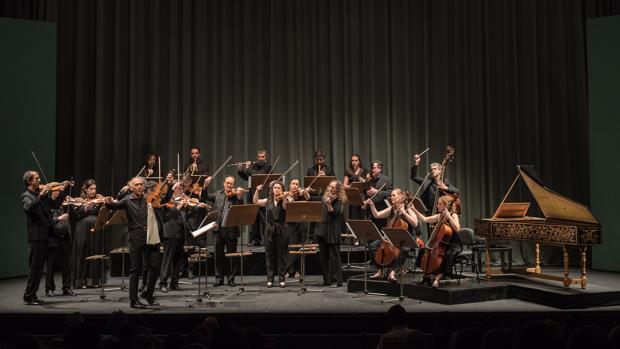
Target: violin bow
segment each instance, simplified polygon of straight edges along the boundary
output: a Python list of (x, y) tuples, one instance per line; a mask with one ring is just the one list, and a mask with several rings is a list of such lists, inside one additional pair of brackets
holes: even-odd
[(278, 181), (283, 178), (284, 178), (286, 174), (290, 172), (299, 162), (299, 160), (295, 160), (297, 161), (292, 165), (281, 175), (275, 180)]
[(44, 180), (47, 185), (49, 183), (47, 178), (42, 168), (42, 167), (39, 162), (38, 159), (35, 154), (33, 150), (31, 150), (31, 153), (34, 158), (35, 161)]
[(280, 158), (279, 154), (274, 163), (274, 164), (269, 172), (265, 178), (262, 184), (261, 183), (262, 189), (260, 190), (264, 189), (264, 185), (265, 185), (269, 177), (269, 175), (271, 175)]

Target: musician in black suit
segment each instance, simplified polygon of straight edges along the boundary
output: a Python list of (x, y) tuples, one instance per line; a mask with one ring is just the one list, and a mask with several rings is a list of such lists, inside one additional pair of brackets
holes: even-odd
[(190, 153), (191, 161), (187, 164), (185, 174), (189, 174), (192, 178), (194, 182), (198, 179), (198, 176), (203, 176), (203, 180), (209, 171), (208, 165), (201, 160), (201, 149), (197, 146), (195, 146), (190, 149)]
[(426, 180), (418, 175), (418, 169), (421, 159), (419, 155), (415, 154), (413, 158), (414, 164), (411, 168), (410, 179), (420, 185), (421, 187), (419, 191), (420, 198), (426, 207), (427, 211), (423, 213), (427, 215), (431, 215), (435, 205), (436, 196), (438, 192), (438, 189), (442, 189), (444, 193), (439, 195), (448, 194), (454, 195), (459, 193), (459, 190), (445, 177), (442, 182), (440, 178), (444, 167), (438, 163), (434, 163), (430, 164), (430, 174), (426, 179)]
[[(148, 274), (146, 288), (141, 295), (147, 301), (149, 305), (156, 306), (160, 305), (155, 300), (153, 292), (158, 277), (161, 264), (159, 249), (159, 236), (151, 237), (150, 241), (147, 233), (148, 227), (149, 209), (150, 205), (147, 203), (145, 191), (145, 182), (143, 177), (133, 177), (128, 184), (132, 194), (127, 195), (118, 201), (108, 197), (105, 202), (106, 207), (113, 210), (125, 209), (127, 217), (127, 222), (130, 258), (130, 276), (129, 291), (130, 307), (135, 308), (143, 309), (147, 306), (138, 299), (138, 281), (144, 265), (144, 268), (148, 269)], [(166, 179), (171, 186), (173, 178), (170, 173)], [(161, 201), (166, 202), (170, 199), (166, 194)], [(154, 212), (152, 217), (156, 217)]]
[(54, 221), (52, 217), (51, 209), (59, 207), (66, 195), (63, 190), (70, 184), (66, 181), (58, 186), (61, 193), (54, 201), (47, 195), (50, 188), (46, 186), (40, 185), (40, 177), (37, 171), (29, 170), (24, 173), (23, 180), (25, 186), (27, 190), (21, 194), (21, 199), (22, 207), (26, 215), (27, 231), (27, 238), (29, 245), (30, 253), (29, 257), (30, 267), (26, 288), (23, 297), (24, 302), (29, 305), (41, 305), (43, 302), (39, 300), (36, 294), (38, 290), (43, 270), (48, 254), (49, 238), (55, 234), (54, 229)]
[(215, 274), (216, 280), (214, 287), (222, 286), (224, 282), (224, 276), (227, 276), (228, 285), (234, 288), (235, 284), (234, 280), (237, 271), (235, 264), (231, 265), (230, 270), (226, 270), (225, 256), (224, 249), (229, 253), (237, 252), (237, 242), (240, 235), (239, 227), (222, 227), (225, 218), (229, 210), (232, 205), (238, 205), (243, 203), (243, 195), (245, 191), (242, 187), (234, 189), (235, 182), (235, 178), (231, 176), (227, 176), (224, 181), (224, 189), (207, 195), (208, 200), (214, 203), (214, 209), (220, 213), (215, 227), (213, 231), (215, 242)]
[(307, 170), (307, 176), (336, 176), (331, 166), (325, 164), (325, 160), (326, 158), (325, 153), (321, 150), (316, 150), (314, 153), (314, 159), (315, 163), (312, 167)]
[[(371, 198), (377, 210), (380, 211), (388, 207), (385, 201), (390, 195), (393, 188), (392, 182), (390, 178), (383, 174), (383, 163), (379, 160), (373, 160), (371, 163), (371, 178), (366, 183), (366, 197)], [(371, 216), (371, 218), (376, 225), (380, 228), (386, 226), (388, 220), (381, 218), (375, 218)]]

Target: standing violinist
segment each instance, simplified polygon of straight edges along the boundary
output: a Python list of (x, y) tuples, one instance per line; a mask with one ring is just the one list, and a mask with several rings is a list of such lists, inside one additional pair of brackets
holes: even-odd
[[(192, 246), (196, 247), (201, 245), (202, 239), (206, 239), (206, 235), (202, 235), (197, 238), (192, 235), (191, 232), (197, 230), (207, 213), (206, 205), (197, 205), (192, 207), (186, 207), (184, 217), (182, 217), (186, 225), (185, 236), (184, 242), (185, 246)], [(184, 195), (187, 197), (194, 198), (199, 197), (200, 202), (204, 203), (207, 191), (192, 184), (192, 177), (187, 174), (181, 180)], [(194, 263), (189, 262), (192, 251), (188, 249), (184, 254), (182, 269), (182, 274), (187, 273), (187, 277), (190, 279), (194, 279)], [(210, 184), (210, 176), (208, 180)]]
[(307, 170), (307, 176), (336, 176), (333, 170), (330, 166), (325, 164), (325, 158), (326, 160), (325, 153), (321, 150), (316, 150), (313, 156), (315, 164)]
[(274, 281), (274, 276), (278, 274), (279, 286), (283, 289), (286, 285), (285, 280), (285, 276), (287, 264), (288, 244), (288, 236), (286, 232), (286, 205), (288, 201), (288, 195), (285, 198), (283, 182), (277, 181), (270, 184), (269, 197), (264, 199), (259, 199), (259, 193), (262, 189), (263, 185), (259, 185), (253, 196), (253, 203), (266, 208), (266, 220), (267, 228), (265, 232), (265, 246), (267, 277), (267, 287), (271, 288)]
[[(257, 161), (255, 162), (247, 161), (244, 163), (238, 165), (237, 170), (239, 176), (247, 182), (251, 176), (255, 174), (269, 174), (272, 170), (272, 165), (267, 161), (268, 155), (266, 149), (261, 149), (257, 151)], [(252, 226), (250, 236), (251, 245), (256, 246), (260, 245), (262, 233), (260, 233), (265, 231), (266, 213), (265, 208), (261, 206), (255, 222)], [(262, 191), (260, 193), (260, 198), (262, 199), (266, 198), (269, 194)], [(254, 197), (254, 189), (250, 188), (249, 195), (250, 199)]]
[[(164, 251), (160, 276), (160, 291), (165, 293), (169, 290), (182, 290), (178, 285), (181, 270), (185, 257), (183, 250), (185, 236), (187, 228), (186, 220), (187, 212), (192, 209), (188, 205), (188, 197), (184, 195), (182, 182), (176, 182), (172, 187), (172, 198), (168, 203), (162, 206), (161, 213), (163, 232), (163, 239)], [(206, 209), (206, 204), (197, 202), (194, 206), (199, 206)], [(168, 280), (170, 278), (170, 286), (168, 289)]]
[(72, 206), (70, 213), (75, 225), (73, 240), (72, 257), (71, 261), (73, 286), (75, 288), (84, 288), (88, 286), (90, 280), (90, 286), (95, 287), (99, 287), (103, 280), (101, 280), (101, 263), (98, 261), (87, 261), (86, 257), (104, 253), (103, 248), (103, 235), (99, 232), (92, 232), (91, 230), (94, 226), (101, 207), (95, 204), (91, 204), (90, 201), (99, 197), (97, 193), (97, 186), (94, 179), (87, 179), (82, 186), (80, 196), (82, 199), (82, 205), (76, 206)]
[[(106, 207), (114, 210), (125, 209), (127, 216), (127, 221), (130, 257), (130, 278), (129, 291), (130, 307), (135, 308), (143, 309), (147, 306), (138, 299), (138, 283), (142, 268), (143, 262), (150, 271), (148, 275), (147, 289), (143, 293), (143, 298), (147, 301), (149, 305), (158, 305), (154, 298), (153, 293), (158, 274), (154, 271), (159, 268), (159, 244), (153, 244), (147, 241), (147, 228), (149, 217), (153, 220), (154, 216), (147, 203), (145, 192), (145, 180), (141, 177), (135, 177), (130, 180), (129, 185), (131, 193), (118, 201), (108, 197), (105, 201)], [(169, 174), (167, 181), (171, 182), (172, 178)]]
[(29, 170), (23, 174), (23, 181), (27, 190), (21, 194), (21, 201), (22, 207), (26, 216), (27, 230), (27, 240), (29, 245), (30, 255), (29, 253), (30, 268), (25, 291), (23, 297), (24, 302), (29, 305), (40, 305), (44, 303), (39, 300), (36, 294), (38, 290), (43, 270), (48, 254), (49, 238), (54, 235), (54, 223), (51, 212), (52, 208), (59, 207), (66, 195), (64, 191), (70, 182), (63, 182), (60, 186), (60, 194), (54, 201), (47, 195), (49, 191), (49, 187), (40, 185), (40, 177), (37, 171)]
[[(454, 258), (457, 255), (462, 251), (463, 245), (458, 233), (460, 226), (459, 217), (457, 213), (457, 205), (456, 198), (450, 195), (440, 196), (437, 202), (437, 213), (431, 216), (427, 216), (419, 212), (412, 205), (412, 208), (419, 220), (425, 223), (441, 223), (435, 227), (433, 236), (429, 237), (429, 241), (427, 247), (433, 249), (440, 245), (444, 245), (445, 250), (440, 267), (436, 270), (425, 270), (424, 259), (424, 254), (429, 252), (422, 248), (418, 257), (418, 265), (426, 272), (422, 283), (426, 282), (430, 284), (430, 278), (429, 274), (435, 274), (435, 278), (432, 282), (432, 287), (438, 288), (440, 281), (444, 275), (451, 274)], [(439, 241), (442, 236), (449, 238), (449, 242), (445, 240)], [(427, 258), (431, 258), (430, 254)]]
[(340, 246), (342, 242), (341, 234), (347, 231), (346, 230), (343, 210), (347, 202), (346, 195), (341, 185), (338, 181), (334, 180), (329, 183), (320, 199), (323, 204), (323, 208), (322, 221), (315, 225), (315, 235), (318, 241), (319, 247), (319, 255), (323, 276), (323, 285), (327, 286), (331, 285), (335, 278), (336, 283), (333, 287), (341, 287), (343, 283), (343, 278), (341, 266), (340, 250)]
[[(51, 210), (52, 216), (54, 223), (54, 236), (50, 236), (49, 243), (49, 252), (46, 265), (46, 280), (45, 287), (47, 297), (53, 297), (55, 288), (54, 275), (56, 268), (56, 260), (60, 265), (62, 280), (62, 296), (73, 296), (75, 295), (71, 288), (71, 266), (70, 262), (71, 252), (71, 241), (69, 216), (64, 205)], [(61, 195), (57, 187), (51, 193), (51, 200), (54, 201)]]
[(237, 252), (237, 242), (240, 235), (239, 227), (223, 227), (224, 219), (232, 205), (239, 205), (243, 203), (243, 195), (245, 191), (243, 188), (234, 188), (235, 180), (234, 176), (227, 176), (223, 181), (224, 190), (219, 190), (214, 193), (209, 193), (207, 196), (210, 201), (214, 203), (214, 208), (219, 214), (217, 222), (213, 230), (215, 242), (215, 274), (216, 280), (213, 286), (215, 287), (222, 286), (224, 282), (224, 277), (227, 276), (228, 285), (234, 288), (235, 284), (234, 280), (237, 271), (235, 263), (230, 265), (231, 270), (227, 270), (225, 260), (225, 248), (228, 253), (233, 253)]
[[(307, 239), (304, 233), (306, 225), (300, 222), (289, 222), (287, 225), (288, 240), (290, 244), (300, 244)], [(297, 178), (292, 178), (289, 183), (289, 189), (287, 197), (288, 202), (292, 201), (309, 200), (310, 196), (309, 191), (304, 189), (300, 190), (300, 180)], [(294, 279), (299, 279), (301, 270), (299, 263), (300, 254), (288, 254), (287, 271), (287, 275), (294, 275)]]
[(443, 194), (440, 191), (439, 196), (447, 194), (454, 195), (459, 193), (459, 190), (453, 185), (450, 182), (446, 177), (441, 181), (441, 177), (443, 170), (443, 166), (439, 163), (434, 163), (430, 164), (430, 176), (426, 180), (418, 175), (418, 169), (421, 159), (420, 155), (416, 154), (413, 156), (414, 164), (411, 168), (410, 179), (420, 185), (420, 198), (426, 207), (427, 209), (426, 215), (431, 215), (435, 202), (438, 189), (442, 190)]
[[(414, 211), (410, 208), (405, 206), (405, 193), (401, 188), (395, 187), (390, 194), (390, 199), (392, 206), (378, 211), (375, 206), (374, 202), (370, 199), (366, 200), (365, 204), (370, 206), (370, 210), (374, 218), (383, 219), (388, 219), (387, 228), (402, 228), (408, 230), (408, 225), (415, 227), (419, 224)], [(402, 246), (399, 256), (393, 263), (392, 268), (388, 276), (388, 281), (396, 282), (397, 280), (395, 273), (401, 269), (411, 248)], [(376, 240), (369, 244), (369, 250), (373, 261), (379, 247), (381, 249), (382, 240)], [(377, 272), (373, 275), (369, 277), (372, 279), (378, 279), (384, 276), (383, 266), (377, 263)]]

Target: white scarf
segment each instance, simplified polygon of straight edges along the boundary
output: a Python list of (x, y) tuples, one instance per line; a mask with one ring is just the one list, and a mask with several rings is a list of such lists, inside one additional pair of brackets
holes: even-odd
[(151, 204), (147, 204), (147, 241), (146, 241), (148, 245), (155, 245), (160, 243), (160, 240), (158, 228), (157, 221), (154, 210)]

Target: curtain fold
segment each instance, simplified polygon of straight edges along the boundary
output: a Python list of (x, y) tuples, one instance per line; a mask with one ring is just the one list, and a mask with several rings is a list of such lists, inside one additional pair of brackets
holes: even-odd
[[(57, 125), (57, 178), (97, 179), (102, 192), (113, 192), (139, 170), (146, 152), (161, 153), (163, 169), (176, 167), (177, 152), (187, 162), (189, 146), (198, 145), (212, 169), (230, 154), (236, 162), (253, 158), (257, 148), (266, 148), (273, 158), (280, 155), (279, 172), (299, 158), (301, 164), (291, 174), (303, 177), (316, 149), (324, 149), (338, 176), (342, 177), (352, 151), (360, 154), (366, 167), (372, 159), (384, 160), (386, 173), (397, 186), (413, 191), (418, 188), (408, 179), (412, 154), (431, 147), (422, 166), (442, 159), (446, 144), (455, 145), (457, 159), (447, 168), (447, 177), (461, 189), (464, 208), (463, 224), (471, 227), (473, 218), (491, 215), (516, 174), (515, 164), (534, 164), (549, 187), (583, 204), (589, 201), (587, 90), (584, 25), (586, 17), (620, 14), (618, 1), (552, 0), (455, 1), (441, 0), (147, 0), (4, 0), (0, 6), (0, 16), (51, 21), (58, 24)], [(527, 194), (521, 189), (514, 199)]]

